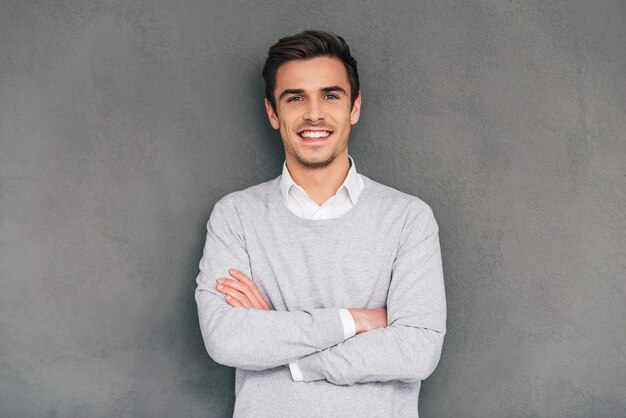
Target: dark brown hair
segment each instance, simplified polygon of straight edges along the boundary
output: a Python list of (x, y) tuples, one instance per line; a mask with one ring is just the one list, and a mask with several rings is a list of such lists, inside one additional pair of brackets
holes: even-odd
[(276, 114), (276, 104), (273, 92), (276, 86), (276, 74), (280, 65), (288, 61), (299, 59), (306, 59), (321, 56), (337, 57), (342, 61), (346, 69), (350, 86), (351, 110), (360, 88), (356, 59), (351, 56), (349, 46), (343, 38), (330, 32), (318, 30), (306, 30), (301, 33), (282, 38), (269, 49), (262, 74), (265, 81), (265, 94)]

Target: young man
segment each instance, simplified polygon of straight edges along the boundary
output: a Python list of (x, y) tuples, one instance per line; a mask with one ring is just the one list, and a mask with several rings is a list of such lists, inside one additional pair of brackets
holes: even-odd
[(195, 292), (203, 341), (209, 354), (217, 363), (236, 368), (234, 417), (417, 417), (420, 383), (431, 374), (439, 362), (446, 325), (446, 305), (437, 222), (430, 207), (423, 201), (359, 174), (347, 149), (351, 127), (359, 120), (361, 100), (357, 66), (344, 39), (328, 32), (310, 30), (282, 39), (270, 48), (263, 73), (266, 84), (265, 106), (271, 125), (281, 133), (286, 158), (280, 177), (225, 195), (215, 205), (207, 224), (207, 235)]

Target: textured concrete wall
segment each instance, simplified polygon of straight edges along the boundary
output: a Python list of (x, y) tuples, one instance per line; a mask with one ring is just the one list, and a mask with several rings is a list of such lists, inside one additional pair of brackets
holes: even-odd
[(626, 246), (626, 6), (623, 1), (497, 1), (309, 2), (296, 6), (292, 2), (76, 1), (58, 2), (0, 1), (0, 417), (229, 416), (233, 405), (234, 370), (211, 362), (201, 342), (193, 293), (209, 212), (222, 195), (278, 176), (284, 156), (281, 141), (264, 116), (261, 69), (268, 47), (282, 36), (310, 28), (330, 29), (347, 38), (360, 65), (364, 111), (351, 139), (350, 152), (363, 174), (422, 198), (431, 205), (440, 225), (448, 303), (448, 331), (439, 367), (423, 385), (419, 409), (423, 417), (618, 417), (626, 410), (625, 294)]

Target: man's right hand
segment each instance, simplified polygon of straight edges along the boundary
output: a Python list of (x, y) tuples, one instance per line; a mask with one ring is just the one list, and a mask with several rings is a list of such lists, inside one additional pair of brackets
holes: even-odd
[(348, 308), (348, 310), (351, 314), (355, 322), (357, 334), (379, 328), (387, 327), (387, 312), (386, 308), (367, 309), (353, 308)]

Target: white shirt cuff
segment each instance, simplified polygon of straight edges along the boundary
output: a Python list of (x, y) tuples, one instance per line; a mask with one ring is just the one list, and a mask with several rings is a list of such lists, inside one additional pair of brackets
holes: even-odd
[(356, 334), (356, 325), (354, 320), (351, 314), (348, 309), (344, 308), (339, 308), (339, 313), (342, 321), (344, 332), (344, 339), (350, 338)]
[(304, 379), (300, 368), (297, 363), (297, 361), (295, 362), (290, 362), (289, 365), (290, 370), (292, 378), (295, 381), (303, 381)]

